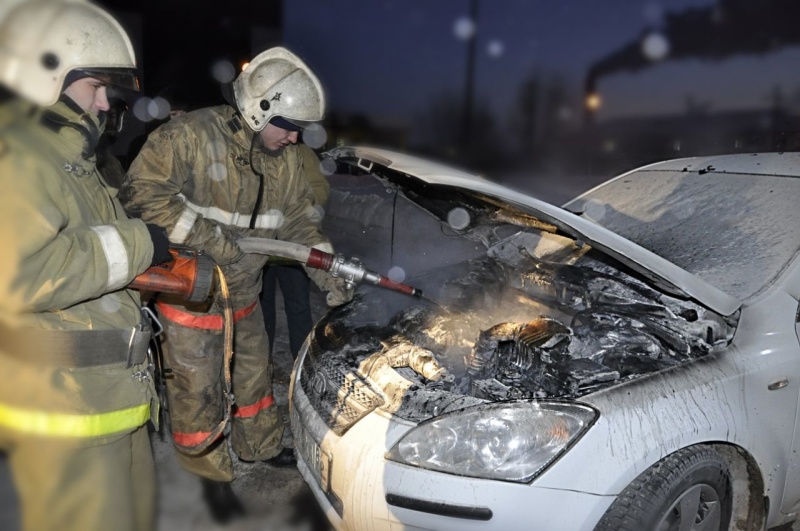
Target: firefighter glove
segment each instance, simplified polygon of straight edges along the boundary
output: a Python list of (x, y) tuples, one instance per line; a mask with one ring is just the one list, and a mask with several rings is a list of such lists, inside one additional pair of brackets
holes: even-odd
[(217, 226), (215, 230), (215, 236), (207, 244), (203, 246), (203, 250), (208, 253), (217, 265), (224, 266), (233, 264), (243, 258), (245, 254), (239, 246), (234, 235), (221, 227)]
[(148, 223), (146, 224), (153, 246), (153, 255), (151, 263), (151, 266), (158, 265), (172, 260), (172, 256), (169, 250), (170, 243), (165, 229), (157, 225)]
[(354, 292), (354, 288), (348, 287), (344, 279), (332, 276), (327, 272), (319, 269), (306, 267), (305, 270), (312, 281), (323, 291), (328, 292), (326, 299), (328, 306), (335, 307), (350, 301), (353, 297)]
[(344, 279), (329, 276), (329, 279), (324, 287), (328, 292), (326, 297), (326, 301), (329, 307), (335, 307), (349, 302), (354, 297), (354, 287), (349, 287)]

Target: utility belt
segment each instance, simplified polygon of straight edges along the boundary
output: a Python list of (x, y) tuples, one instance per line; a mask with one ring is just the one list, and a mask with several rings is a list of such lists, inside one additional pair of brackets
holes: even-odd
[(142, 321), (133, 328), (108, 330), (79, 330), (73, 331), (26, 328), (11, 329), (0, 323), (0, 352), (28, 363), (34, 363), (49, 366), (73, 368), (84, 368), (118, 364), (124, 364), (129, 367), (143, 363), (147, 358), (149, 342), (153, 334), (153, 328), (148, 311), (143, 311)]

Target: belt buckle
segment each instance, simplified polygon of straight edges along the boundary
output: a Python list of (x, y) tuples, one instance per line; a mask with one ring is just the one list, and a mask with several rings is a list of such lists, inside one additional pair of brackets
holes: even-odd
[[(147, 342), (149, 346), (150, 339), (155, 338), (163, 332), (163, 327), (149, 307), (141, 306), (142, 321), (135, 326), (132, 331), (129, 340), (127, 356), (126, 368), (132, 367), (134, 361), (132, 356), (140, 349), (139, 343), (143, 334), (148, 333)], [(149, 347), (146, 352), (145, 359), (147, 359), (149, 352)]]

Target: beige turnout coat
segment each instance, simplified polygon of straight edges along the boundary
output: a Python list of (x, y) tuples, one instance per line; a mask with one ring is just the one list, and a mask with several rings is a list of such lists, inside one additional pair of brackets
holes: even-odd
[[(261, 287), (261, 272), (267, 257), (259, 255), (243, 255), (234, 241), (240, 237), (251, 236), (283, 240), (310, 246), (325, 244), (329, 241), (318, 229), (319, 214), (312, 205), (313, 197), (308, 180), (303, 177), (303, 161), (297, 146), (289, 145), (278, 154), (266, 153), (256, 146), (251, 149), (253, 134), (228, 105), (194, 111), (167, 123), (152, 134), (131, 167), (120, 192), (125, 209), (133, 215), (166, 228), (171, 242), (185, 245), (207, 252), (218, 264), (223, 265), (236, 309), (251, 304), (258, 297)], [(254, 229), (249, 229), (258, 194), (259, 180), (254, 170), (264, 175), (264, 187), (260, 209), (255, 215)]]

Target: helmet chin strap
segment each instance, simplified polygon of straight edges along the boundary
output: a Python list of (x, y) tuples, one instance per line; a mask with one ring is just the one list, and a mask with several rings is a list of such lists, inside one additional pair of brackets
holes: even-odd
[(265, 178), (262, 172), (258, 171), (253, 164), (253, 151), (259, 138), (259, 134), (254, 132), (251, 142), (249, 153), (249, 158), (250, 168), (259, 179), (259, 185), (255, 203), (249, 226), (250, 229), (254, 229), (263, 199), (262, 197), (264, 192), (264, 182)]

